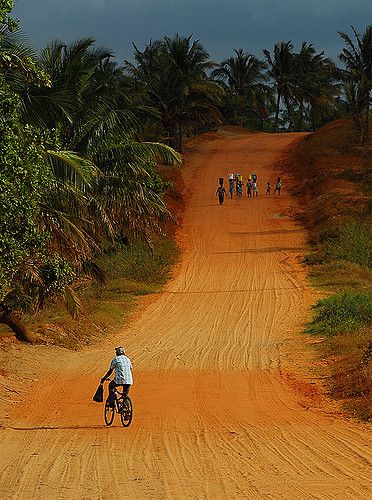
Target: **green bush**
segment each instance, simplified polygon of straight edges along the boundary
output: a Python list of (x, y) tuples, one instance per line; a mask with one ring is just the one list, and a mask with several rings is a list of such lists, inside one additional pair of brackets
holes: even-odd
[(363, 326), (372, 324), (372, 294), (348, 291), (338, 294), (319, 301), (313, 307), (315, 311), (315, 317), (307, 329), (307, 333), (323, 335), (335, 335), (340, 333), (351, 332)]

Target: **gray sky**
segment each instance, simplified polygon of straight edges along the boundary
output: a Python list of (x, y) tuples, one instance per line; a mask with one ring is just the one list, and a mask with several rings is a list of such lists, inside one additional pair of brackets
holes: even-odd
[(336, 61), (343, 44), (337, 32), (344, 31), (351, 33), (350, 24), (363, 33), (367, 25), (372, 24), (372, 0), (366, 0), (15, 0), (16, 7), (12, 15), (20, 20), (22, 30), (35, 48), (41, 48), (53, 39), (58, 39), (67, 43), (84, 36), (93, 36), (97, 41), (97, 45), (103, 45), (114, 52), (119, 63), (126, 59), (132, 59), (133, 52), (132, 41), (141, 49), (150, 41), (178, 33), (183, 36), (192, 34), (201, 41), (213, 60), (218, 62), (233, 55), (233, 50), (241, 48), (245, 51), (262, 57), (262, 48), (272, 49), (276, 42), (292, 40), (297, 51), (302, 41), (312, 43), (317, 51), (324, 50), (325, 54)]

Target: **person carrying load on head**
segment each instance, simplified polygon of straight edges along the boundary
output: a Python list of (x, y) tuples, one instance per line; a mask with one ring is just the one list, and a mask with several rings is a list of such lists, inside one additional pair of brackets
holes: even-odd
[(243, 188), (243, 182), (240, 180), (239, 180), (237, 185), (238, 197), (241, 197), (242, 196)]
[(254, 180), (252, 183), (252, 189), (253, 197), (255, 196), (257, 197), (258, 195), (258, 191), (257, 184)]
[(235, 174), (235, 182), (236, 194), (238, 197), (239, 193), (238, 189), (239, 175), (241, 174)]
[(224, 189), (223, 185), (219, 185), (217, 189), (216, 194), (218, 196), (219, 204), (221, 205), (223, 204), (225, 195), (227, 195), (225, 188)]
[(252, 183), (251, 178), (248, 178), (248, 181), (246, 185), (247, 187), (247, 193), (248, 197), (252, 197), (252, 190), (253, 186)]
[(231, 200), (233, 198), (234, 184), (234, 180), (233, 178), (229, 178), (229, 191)]

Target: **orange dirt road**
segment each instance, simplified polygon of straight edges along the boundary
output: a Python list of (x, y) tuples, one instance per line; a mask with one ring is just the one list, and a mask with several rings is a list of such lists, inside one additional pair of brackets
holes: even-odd
[[(284, 182), (282, 197), (265, 197), (264, 189), (268, 179), (275, 185), (274, 163), (288, 146), (299, 138), (298, 134), (249, 134), (224, 131), (192, 141), (188, 147), (183, 173), (187, 188), (187, 206), (179, 236), (184, 253), (178, 269), (165, 291), (140, 312), (125, 331), (99, 345), (75, 352), (50, 347), (28, 346), (6, 353), (6, 369), (23, 375), (27, 389), (9, 398), (0, 431), (0, 499), (36, 499), (140, 499), (366, 499), (372, 498), (371, 431), (368, 427), (344, 420), (316, 397), (316, 386), (301, 373), (300, 365), (312, 364), (307, 338), (300, 333), (316, 295), (307, 285), (299, 257), (306, 251), (305, 233), (282, 213), (292, 204)], [(116, 343), (123, 343), (134, 364), (135, 385), (131, 393), (134, 405), (134, 418), (131, 427), (123, 429), (118, 418), (110, 429), (103, 424), (103, 405), (91, 402), (98, 380), (107, 369)], [(260, 192), (258, 199), (228, 199), (219, 207), (215, 194), (218, 178), (231, 172), (240, 172), (246, 178), (248, 173), (257, 172)]]

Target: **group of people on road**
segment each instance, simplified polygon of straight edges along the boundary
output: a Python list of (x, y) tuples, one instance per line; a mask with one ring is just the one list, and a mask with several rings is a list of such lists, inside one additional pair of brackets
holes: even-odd
[[(232, 199), (235, 191), (237, 197), (242, 197), (243, 193), (244, 185), (242, 176), (239, 174), (229, 174), (229, 194), (231, 199)], [(253, 173), (254, 174), (249, 175), (247, 181), (245, 185), (247, 189), (247, 194), (248, 198), (258, 197), (257, 174)], [(222, 205), (224, 201), (225, 196), (227, 196), (227, 193), (223, 185), (224, 180), (221, 176), (219, 179), (219, 185), (217, 189), (216, 194), (218, 196), (219, 204)], [(275, 188), (272, 194), (281, 193), (282, 182), (280, 177), (278, 177)], [(266, 196), (271, 194), (271, 184), (268, 180), (266, 187)]]

